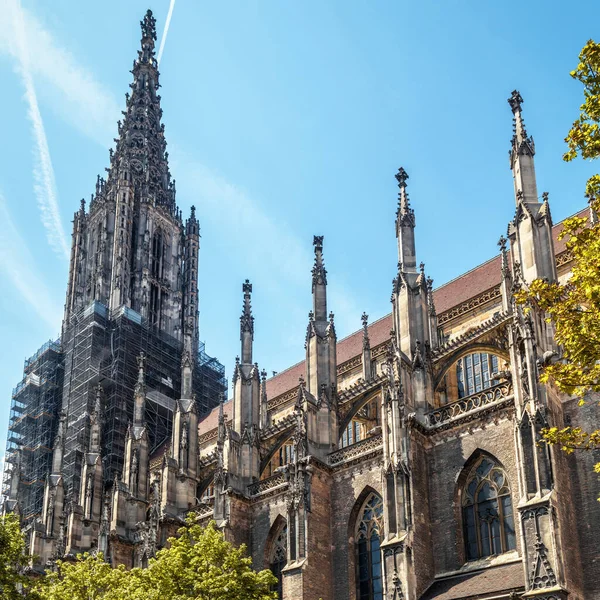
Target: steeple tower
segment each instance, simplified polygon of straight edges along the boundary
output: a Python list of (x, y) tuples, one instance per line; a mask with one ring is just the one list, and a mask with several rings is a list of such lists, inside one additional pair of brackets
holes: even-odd
[(136, 311), (152, 325), (181, 340), (185, 334), (188, 351), (193, 355), (197, 349), (197, 283), (199, 228), (193, 209), (184, 226), (176, 201), (175, 181), (171, 177), (162, 115), (158, 66), (155, 55), (156, 25), (152, 12), (148, 11), (141, 23), (141, 43), (132, 70), (131, 94), (126, 94), (126, 107), (110, 157), (106, 179), (98, 177), (87, 214), (84, 204), (75, 216), (69, 282), (65, 311), (65, 326), (73, 314), (93, 301), (105, 304), (112, 310), (125, 306)]

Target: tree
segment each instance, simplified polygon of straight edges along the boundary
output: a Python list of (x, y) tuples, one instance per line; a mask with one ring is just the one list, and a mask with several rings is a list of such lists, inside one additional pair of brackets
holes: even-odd
[(45, 577), (36, 588), (41, 600), (125, 600), (126, 596), (121, 593), (126, 588), (128, 573), (123, 566), (113, 569), (104, 559), (101, 553), (94, 555), (85, 553), (78, 556), (74, 562), (66, 561), (57, 561), (56, 570), (47, 572)]
[(168, 539), (170, 547), (160, 550), (145, 570), (137, 568), (127, 571), (123, 566), (114, 569), (104, 561), (101, 553), (95, 556), (86, 553), (73, 562), (58, 561), (56, 572), (48, 572), (45, 580), (36, 587), (42, 600), (274, 600), (277, 595), (270, 591), (276, 580), (269, 570), (258, 572), (252, 570), (251, 559), (245, 555), (245, 546), (236, 548), (226, 541), (213, 522), (205, 527), (199, 526), (190, 515), (185, 525), (178, 532), (178, 537)]
[(18, 518), (15, 514), (8, 514), (0, 518), (0, 598), (10, 600), (22, 599), (21, 589), (27, 586), (28, 580), (22, 573), (29, 561), (25, 553), (25, 541)]
[(185, 600), (189, 599), (202, 600), (273, 600), (277, 596), (270, 590), (277, 580), (268, 569), (259, 572), (253, 571), (251, 558), (245, 555), (246, 549), (244, 545), (237, 548), (225, 540), (222, 533), (218, 531), (213, 521), (203, 527), (194, 522), (194, 518), (190, 516), (187, 521), (186, 526), (180, 529), (177, 537), (169, 539), (169, 547), (158, 552), (156, 559), (151, 560), (148, 569), (132, 571), (132, 600)]
[[(563, 350), (561, 360), (544, 367), (540, 377), (543, 382), (551, 381), (563, 392), (577, 396), (582, 405), (590, 392), (600, 392), (600, 222), (586, 218), (572, 217), (565, 221), (560, 238), (567, 238), (566, 246), (573, 259), (572, 275), (565, 284), (537, 279), (528, 288), (515, 294), (517, 301), (545, 312), (548, 320), (554, 323), (556, 340)], [(600, 45), (590, 40), (581, 51), (577, 68), (570, 75), (584, 86), (584, 102), (580, 108), (580, 114), (565, 139), (569, 149), (562, 158), (569, 163), (578, 156), (591, 161), (600, 156)], [(542, 431), (543, 439), (550, 444), (558, 444), (568, 454), (580, 449), (588, 450), (600, 448), (600, 430), (585, 431), (581, 428), (562, 428), (553, 427)], [(593, 214), (600, 214), (600, 175), (596, 174), (587, 181), (585, 190)], [(600, 463), (596, 463), (594, 470), (600, 474)]]

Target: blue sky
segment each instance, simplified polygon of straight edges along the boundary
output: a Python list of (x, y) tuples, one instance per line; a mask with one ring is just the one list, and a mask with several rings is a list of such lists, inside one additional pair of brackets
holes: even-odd
[[(325, 235), (324, 255), (329, 274), (330, 301), (340, 338), (359, 328), (363, 309), (373, 320), (390, 312), (389, 297), (397, 259), (393, 224), (397, 190), (394, 175), (400, 165), (409, 172), (409, 193), (417, 218), (417, 253), (438, 286), (496, 254), (496, 242), (515, 210), (507, 153), (512, 132), (508, 95), (517, 87), (524, 98), (525, 123), (536, 141), (538, 190), (549, 192), (555, 222), (583, 207), (583, 184), (595, 165), (562, 162), (563, 140), (581, 101), (581, 88), (568, 76), (585, 41), (595, 35), (600, 13), (598, 2), (578, 2), (577, 11), (564, 2), (532, 1), (518, 5), (487, 1), (318, 1), (204, 2), (176, 0), (161, 63), (162, 102), (172, 173), (177, 181), (178, 201), (185, 213), (195, 203), (202, 226), (200, 276), (201, 340), (226, 364), (228, 377), (238, 348), (242, 281), (247, 277), (254, 283), (255, 356), (262, 368), (279, 371), (302, 359), (306, 316), (310, 306), (311, 235)], [(88, 198), (106, 165), (140, 37), (139, 22), (148, 6), (155, 12), (160, 39), (169, 8), (169, 0), (78, 2), (72, 0), (0, 0), (1, 141), (0, 148), (0, 334), (4, 346), (0, 363), (0, 446), (2, 450), (11, 392), (21, 375), (23, 359), (59, 332), (67, 278), (65, 247), (70, 244), (71, 218), (82, 197)]]

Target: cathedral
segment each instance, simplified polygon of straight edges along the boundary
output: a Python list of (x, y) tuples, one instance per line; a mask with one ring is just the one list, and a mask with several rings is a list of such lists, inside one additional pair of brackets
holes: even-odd
[[(201, 524), (214, 520), (230, 542), (246, 544), (256, 569), (270, 568), (277, 577), (277, 597), (287, 600), (516, 600), (600, 600), (600, 554), (596, 535), (600, 520), (600, 483), (593, 471), (594, 452), (569, 455), (538, 442), (544, 426), (597, 428), (595, 403), (583, 405), (538, 380), (541, 367), (561, 358), (552, 327), (540, 313), (525, 313), (512, 296), (537, 278), (565, 282), (573, 260), (552, 219), (547, 193), (538, 194), (534, 165), (535, 145), (524, 125), (521, 94), (514, 90), (508, 101), (514, 122), (509, 157), (514, 184), (514, 214), (497, 256), (437, 289), (418, 260), (415, 239), (416, 216), (408, 197), (408, 175), (402, 167), (397, 173), (398, 196), (395, 217), (398, 263), (391, 290), (391, 313), (371, 323), (365, 313), (359, 331), (339, 341), (328, 300), (324, 237), (314, 236), (314, 265), (306, 280), (313, 287), (302, 361), (268, 379), (253, 354), (252, 283), (242, 283), (239, 353), (232, 376), (232, 397), (225, 402), (226, 383), (221, 365), (199, 345), (197, 296), (199, 225), (193, 210), (185, 222), (175, 202), (175, 182), (170, 178), (158, 90), (155, 20), (149, 10), (142, 22), (141, 48), (133, 67), (133, 81), (106, 180), (99, 178), (87, 211), (84, 203), (75, 215), (70, 270), (61, 341), (48, 344), (26, 363), (25, 376), (12, 399), (3, 508), (21, 515), (38, 569), (85, 551), (101, 551), (112, 565), (144, 566), (176, 531), (190, 511)], [(35, 427), (22, 425), (28, 404), (27, 389), (36, 391)]]

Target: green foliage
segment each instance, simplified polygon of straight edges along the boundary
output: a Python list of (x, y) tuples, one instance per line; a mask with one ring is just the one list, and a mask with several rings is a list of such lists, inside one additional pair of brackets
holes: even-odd
[[(565, 284), (552, 283), (542, 280), (534, 280), (528, 288), (517, 293), (515, 299), (529, 309), (535, 307), (546, 313), (548, 321), (554, 322), (557, 341), (563, 349), (563, 360), (544, 368), (540, 378), (544, 382), (553, 382), (561, 391), (578, 396), (580, 404), (584, 404), (586, 395), (591, 392), (600, 392), (600, 223), (592, 224), (587, 218), (571, 217), (565, 221), (560, 238), (567, 238), (566, 246), (573, 258), (572, 275)], [(590, 39), (581, 51), (577, 68), (570, 75), (584, 85), (584, 102), (580, 107), (580, 114), (565, 139), (569, 149), (562, 158), (568, 162), (579, 156), (588, 160), (596, 159), (600, 154), (600, 45)], [(549, 444), (559, 445), (566, 453), (600, 448), (600, 430), (588, 432), (570, 427), (561, 429), (554, 427), (543, 431), (543, 438)], [(594, 175), (587, 181), (585, 191), (594, 212), (600, 215), (600, 175)], [(600, 462), (594, 468), (600, 474)]]
[(0, 598), (8, 600), (23, 600), (19, 590), (23, 587), (27, 588), (28, 579), (22, 575), (22, 571), (28, 562), (27, 556), (25, 554), (25, 542), (23, 534), (21, 531), (18, 517), (13, 514), (9, 514), (0, 518)]
[(236, 548), (224, 539), (222, 534), (212, 521), (207, 527), (201, 527), (190, 517), (187, 522), (187, 526), (180, 529), (176, 538), (170, 538), (170, 548), (159, 551), (155, 560), (151, 560), (148, 568), (135, 572), (135, 577), (142, 583), (141, 587), (145, 590), (145, 595), (139, 596), (139, 600), (181, 600), (192, 598), (199, 600), (270, 600), (277, 597), (269, 590), (277, 581), (269, 570), (264, 570), (258, 573), (252, 570), (251, 559), (245, 555), (245, 546)]
[[(596, 159), (600, 154), (600, 45), (590, 39), (579, 54), (579, 63), (576, 69), (570, 73), (573, 78), (581, 82), (584, 88), (584, 102), (580, 107), (580, 116), (574, 123), (565, 140), (568, 146), (568, 150), (563, 157), (565, 161), (571, 161), (579, 155), (584, 159)], [(600, 175), (593, 175), (586, 184), (586, 194), (590, 197), (600, 197)]]
[(57, 571), (48, 573), (46, 580), (37, 587), (42, 600), (219, 600), (274, 600), (277, 595), (270, 591), (276, 580), (269, 570), (258, 572), (252, 570), (251, 559), (245, 556), (245, 547), (236, 548), (226, 541), (213, 522), (202, 528), (190, 515), (185, 526), (179, 530), (178, 537), (169, 539), (169, 547), (159, 551), (155, 560), (151, 559), (148, 568), (128, 571), (122, 567), (114, 569), (104, 562), (102, 556), (81, 555), (75, 563), (59, 562)]
[(114, 569), (104, 561), (102, 554), (94, 555), (85, 553), (78, 556), (74, 562), (62, 561), (57, 561), (56, 571), (48, 571), (46, 576), (38, 585), (36, 590), (42, 600), (125, 600), (125, 596), (121, 593), (128, 574), (123, 567)]

